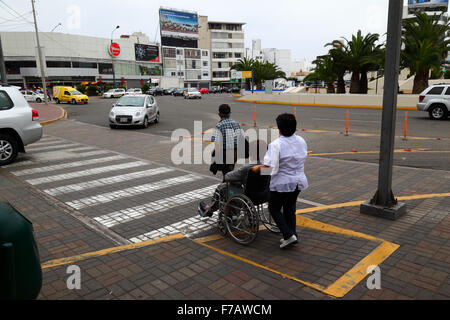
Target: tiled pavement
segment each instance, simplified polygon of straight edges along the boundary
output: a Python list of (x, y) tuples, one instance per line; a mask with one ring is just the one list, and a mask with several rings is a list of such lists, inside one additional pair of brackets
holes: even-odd
[[(66, 120), (45, 127), (46, 138), (30, 147), (17, 163), (0, 169), (0, 201), (9, 201), (34, 223), (42, 262), (180, 233), (184, 238), (76, 262), (82, 271), (82, 290), (68, 290), (65, 283), (67, 265), (44, 269), (44, 284), (40, 298), (47, 299), (327, 299), (331, 297), (278, 274), (212, 250), (193, 241), (197, 237), (217, 234), (214, 221), (197, 218), (196, 207), (199, 200), (206, 198), (220, 181), (208, 174), (207, 165), (183, 165), (175, 167), (170, 160), (170, 151), (174, 144), (169, 139), (127, 130), (116, 131)], [(304, 216), (329, 224), (373, 236), (401, 245), (381, 266), (382, 290), (368, 290), (363, 279), (343, 298), (348, 299), (450, 299), (450, 196), (407, 201), (409, 214), (394, 222), (361, 215), (357, 206), (308, 213)], [(235, 245), (230, 239), (211, 240), (208, 245), (293, 277), (326, 287), (334, 282), (377, 247), (377, 243), (363, 239), (299, 227), (301, 237), (299, 247), (282, 252), (277, 248), (278, 236), (264, 230), (250, 247)], [(302, 193), (298, 209), (358, 200), (368, 200), (376, 187), (378, 169), (376, 165), (310, 157), (306, 169), (311, 188)], [(450, 172), (396, 167), (394, 174), (394, 193), (399, 196), (450, 192)]]

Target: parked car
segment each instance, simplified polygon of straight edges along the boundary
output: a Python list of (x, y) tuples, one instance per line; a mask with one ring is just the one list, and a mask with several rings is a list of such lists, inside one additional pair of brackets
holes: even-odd
[(176, 88), (170, 88), (166, 89), (163, 89), (163, 94), (166, 95), (172, 95)]
[(431, 119), (434, 120), (446, 120), (450, 113), (450, 84), (441, 84), (439, 85), (433, 85), (429, 87), (422, 92), (419, 97), (419, 102), (417, 105), (417, 110), (428, 112)]
[(184, 92), (188, 89), (182, 88), (177, 88), (177, 90), (176, 88), (172, 94), (174, 95), (172, 96), (184, 96)]
[(17, 87), (4, 85), (0, 85), (0, 167), (12, 163), (16, 159), (19, 152), (25, 152), (25, 146), (31, 144), (40, 140), (43, 133), (43, 129), (39, 122), (39, 115), (37, 111), (31, 108)]
[(125, 93), (125, 95), (140, 95), (142, 94), (142, 90), (138, 88), (132, 88), (128, 89)]
[(224, 87), (223, 90), (224, 92), (231, 93), (240, 93), (241, 89), (240, 87), (234, 86), (229, 88), (228, 87)]
[(199, 91), (203, 94), (209, 94), (209, 89), (207, 88), (201, 88)]
[(162, 96), (163, 94), (163, 90), (161, 88), (157, 87), (152, 87), (154, 88), (150, 88), (147, 92), (147, 94), (155, 96)]
[(56, 103), (65, 102), (73, 104), (84, 103), (82, 104), (86, 104), (90, 101), (87, 95), (81, 93), (74, 88), (70, 87), (60, 86), (56, 86), (54, 87), (53, 88), (53, 96), (55, 100)]
[(222, 91), (220, 87), (218, 86), (212, 86), (209, 90), (210, 93), (218, 94), (216, 93), (222, 93)]
[(140, 126), (147, 128), (150, 122), (158, 123), (160, 120), (160, 112), (155, 97), (148, 95), (127, 95), (120, 98), (110, 111), (109, 120), (110, 128), (114, 129), (120, 126)]
[(125, 89), (121, 88), (117, 89), (111, 89), (106, 92), (103, 94), (103, 98), (118, 98), (122, 97), (126, 93)]
[(184, 98), (187, 99), (201, 99), (202, 97), (202, 95), (200, 91), (197, 90), (199, 89), (193, 88), (189, 88), (188, 90), (184, 92)]
[(28, 90), (22, 90), (20, 91), (24, 97), (26, 101), (30, 102), (34, 102), (41, 103), (43, 100), (44, 102), (44, 94), (39, 93)]

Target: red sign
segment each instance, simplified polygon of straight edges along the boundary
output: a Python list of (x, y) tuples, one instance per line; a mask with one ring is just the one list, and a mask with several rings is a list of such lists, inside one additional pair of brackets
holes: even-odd
[(140, 80), (140, 84), (141, 86), (144, 85), (144, 80)]
[(125, 85), (125, 80), (122, 76), (121, 81), (122, 86), (124, 83)]
[(98, 79), (98, 83), (102, 83), (103, 81), (102, 77), (99, 77)]
[(114, 42), (110, 45), (109, 52), (110, 54), (116, 57), (120, 55), (121, 50), (119, 44)]

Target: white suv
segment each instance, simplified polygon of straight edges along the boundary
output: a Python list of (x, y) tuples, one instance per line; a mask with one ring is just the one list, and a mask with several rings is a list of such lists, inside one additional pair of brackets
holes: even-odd
[(103, 94), (103, 98), (119, 98), (126, 94), (125, 89), (111, 89), (109, 90)]
[(440, 84), (438, 85), (433, 85), (429, 87), (422, 92), (419, 97), (419, 102), (417, 105), (417, 109), (420, 111), (424, 111), (428, 112), (431, 119), (436, 120), (446, 120), (450, 112), (450, 84)]
[(28, 90), (21, 90), (21, 92), (26, 100), (29, 102), (34, 102), (41, 103), (43, 100), (44, 102), (44, 94), (38, 93)]
[(12, 163), (16, 158), (19, 152), (26, 152), (24, 147), (41, 139), (43, 131), (42, 127), (39, 122), (39, 116), (37, 111), (31, 108), (17, 87), (0, 85), (0, 166), (6, 165)]
[(200, 91), (197, 90), (199, 89), (193, 88), (189, 88), (188, 90), (184, 92), (184, 98), (187, 99), (202, 99), (202, 95)]

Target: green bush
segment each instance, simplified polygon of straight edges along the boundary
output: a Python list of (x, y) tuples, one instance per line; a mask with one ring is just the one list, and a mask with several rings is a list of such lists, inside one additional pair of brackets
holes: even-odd
[(79, 92), (84, 94), (86, 90), (86, 86), (81, 84), (78, 84), (76, 87), (77, 91), (79, 91)]
[(87, 88), (87, 92), (88, 96), (96, 96), (98, 95), (97, 90), (98, 92), (98, 87), (95, 85), (89, 85)]
[(141, 89), (144, 94), (150, 89), (150, 86), (146, 83), (142, 85)]
[(450, 79), (450, 70), (446, 70), (448, 71), (445, 71), (444, 75), (444, 79)]

